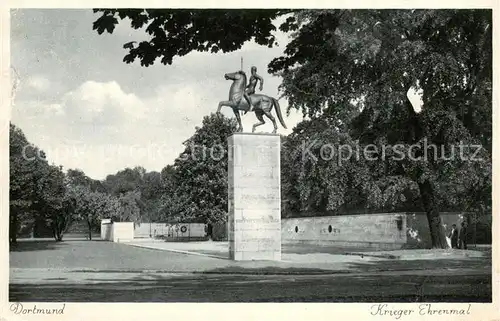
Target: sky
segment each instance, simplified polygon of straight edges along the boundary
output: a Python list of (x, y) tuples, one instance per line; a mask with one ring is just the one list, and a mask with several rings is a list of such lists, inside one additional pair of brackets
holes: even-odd
[[(267, 65), (272, 59), (281, 55), (289, 39), (285, 33), (276, 32), (279, 47), (267, 48), (248, 41), (239, 51), (217, 54), (193, 52), (183, 57), (175, 57), (173, 65), (156, 64), (143, 68), (138, 61), (128, 65), (121, 60), (127, 52), (122, 45), (130, 41), (148, 40), (148, 35), (142, 30), (134, 30), (128, 21), (122, 21), (112, 34), (99, 34), (92, 29), (92, 23), (100, 16), (89, 9), (19, 9), (11, 11), (11, 61), (16, 87), (11, 114), (11, 122), (21, 128), (29, 141), (45, 151), (49, 162), (68, 168), (81, 169), (91, 178), (101, 179), (127, 167), (141, 166), (150, 171), (159, 171), (174, 160), (184, 149), (182, 142), (194, 134), (195, 126), (200, 126), (204, 116), (216, 111), (218, 102), (227, 99), (230, 81), (224, 80), (223, 74), (240, 70), (240, 58), (244, 58), (244, 69), (248, 74), (253, 64), (264, 79), (263, 93), (277, 98), (280, 79), (267, 73)], [(285, 119), (288, 129), (279, 128), (278, 132), (287, 135), (302, 118), (301, 112), (292, 111)], [(243, 126), (247, 132), (257, 121), (253, 113), (243, 116)], [(259, 127), (256, 132), (272, 132), (272, 125), (268, 120), (266, 125)], [(234, 117), (230, 107), (223, 107), (223, 115)], [(284, 116), (287, 105), (286, 99), (281, 99), (280, 103)]]

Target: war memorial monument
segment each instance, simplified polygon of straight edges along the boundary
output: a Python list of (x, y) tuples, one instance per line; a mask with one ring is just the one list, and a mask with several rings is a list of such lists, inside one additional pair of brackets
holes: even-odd
[[(252, 74), (247, 86), (246, 74), (242, 71), (224, 75), (226, 79), (233, 81), (230, 89), (228, 101), (219, 102), (218, 113), (222, 106), (228, 106), (232, 108), (239, 125), (237, 132), (228, 138), (228, 225), (229, 258), (235, 260), (281, 260), (281, 203), (280, 180), (280, 135), (276, 134), (277, 126), (275, 119), (271, 114), (273, 107), (282, 126), (286, 128), (278, 102), (275, 98), (260, 94), (255, 94), (255, 88), (259, 80), (261, 91), (263, 81), (261, 77), (256, 74), (256, 67), (251, 67)], [(252, 133), (244, 133), (239, 111), (254, 111), (259, 122), (253, 125)], [(273, 122), (274, 129), (273, 133), (254, 133), (256, 128), (264, 123), (263, 115)]]

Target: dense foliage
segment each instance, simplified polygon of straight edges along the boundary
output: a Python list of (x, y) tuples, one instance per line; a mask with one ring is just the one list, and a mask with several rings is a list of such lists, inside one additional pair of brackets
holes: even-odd
[(61, 168), (49, 164), (45, 158), (44, 152), (29, 143), (22, 131), (14, 125), (10, 123), (10, 147), (9, 151), (10, 173), (10, 188), (9, 193), (10, 203), (10, 241), (14, 244), (17, 240), (17, 234), (24, 228), (38, 221), (46, 221), (51, 228), (55, 239), (60, 241), (70, 220), (70, 216), (66, 211), (70, 205), (66, 201), (65, 197), (66, 189), (64, 182), (64, 174)]
[(106, 31), (112, 33), (120, 20), (128, 19), (132, 28), (137, 29), (144, 28), (150, 39), (146, 41), (132, 41), (124, 44), (124, 48), (130, 50), (123, 60), (129, 64), (139, 58), (142, 66), (148, 66), (153, 64), (158, 57), (163, 64), (172, 64), (174, 57), (186, 55), (192, 51), (229, 52), (240, 49), (245, 42), (252, 40), (259, 44), (271, 47), (276, 44), (276, 39), (272, 32), (277, 29), (272, 22), (277, 17), (291, 11), (289, 10), (267, 10), (257, 9), (253, 10), (190, 9), (97, 9), (93, 10), (102, 14), (93, 24), (93, 29), (100, 34)]
[[(299, 28), (286, 48), (284, 56), (274, 59), (269, 65), (270, 71), (283, 77), (281, 88), (289, 101), (289, 108), (295, 108), (312, 117), (334, 118), (331, 128), (345, 128), (344, 133), (352, 139), (358, 140), (361, 149), (372, 143), (379, 147), (400, 145), (400, 149), (406, 157), (395, 160), (394, 153), (381, 157), (380, 149), (376, 154), (377, 161), (366, 162), (370, 175), (366, 182), (375, 181), (368, 193), (376, 201), (385, 201), (384, 195), (417, 188), (422, 207), (427, 213), (434, 247), (447, 247), (439, 215), (439, 209), (448, 206), (471, 211), (483, 211), (491, 208), (491, 186), (492, 18), (490, 10), (303, 10), (292, 17)], [(410, 90), (420, 90), (422, 94), (421, 112), (417, 113), (407, 97)], [(324, 175), (318, 175), (308, 186), (328, 190), (320, 185), (325, 181)], [(464, 157), (458, 156), (460, 145), (467, 145)], [(333, 130), (330, 140), (337, 135)]]
[(168, 166), (163, 170), (165, 185), (165, 192), (162, 198), (163, 214), (162, 218), (166, 220), (189, 222), (214, 223), (226, 221), (227, 206), (227, 139), (236, 129), (236, 122), (218, 114), (212, 114), (203, 118), (202, 126), (196, 128), (193, 136), (184, 142), (185, 149), (175, 161), (173, 166)]

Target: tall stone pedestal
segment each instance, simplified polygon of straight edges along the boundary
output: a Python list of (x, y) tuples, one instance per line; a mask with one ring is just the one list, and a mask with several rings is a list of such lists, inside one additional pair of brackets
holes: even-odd
[(228, 211), (229, 215), (228, 222), (229, 258), (236, 260), (281, 260), (281, 219), (280, 186), (280, 136), (275, 134), (262, 134), (236, 133), (228, 138)]

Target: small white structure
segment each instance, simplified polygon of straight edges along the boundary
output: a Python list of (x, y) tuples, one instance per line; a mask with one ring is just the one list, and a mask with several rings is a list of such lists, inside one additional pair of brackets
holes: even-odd
[(111, 219), (102, 219), (101, 222), (101, 239), (105, 241), (119, 242), (123, 242), (132, 241), (134, 238), (134, 222), (112, 222)]
[(123, 242), (132, 241), (134, 238), (134, 223), (132, 222), (115, 222), (111, 225), (113, 226), (112, 231), (112, 238), (113, 242)]
[(112, 219), (102, 219), (101, 222), (101, 240), (110, 241), (112, 241), (112, 228), (113, 224), (111, 220)]

